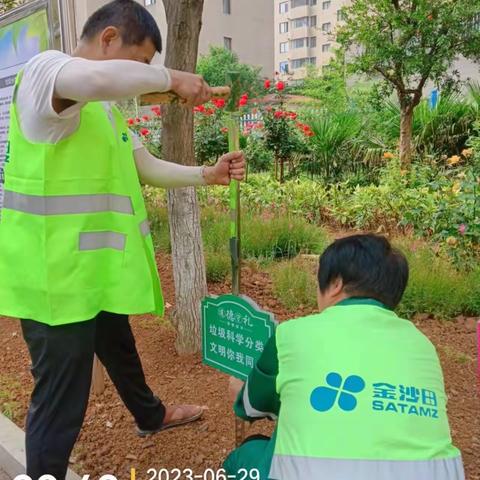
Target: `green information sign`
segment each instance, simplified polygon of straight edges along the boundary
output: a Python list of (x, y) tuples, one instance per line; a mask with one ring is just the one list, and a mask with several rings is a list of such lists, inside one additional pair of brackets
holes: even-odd
[(202, 324), (203, 362), (212, 367), (242, 380), (246, 380), (256, 361), (260, 356), (268, 339), (273, 335), (276, 324), (272, 314), (262, 310), (249, 298), (245, 296), (223, 295), (216, 297), (206, 297), (202, 302)]

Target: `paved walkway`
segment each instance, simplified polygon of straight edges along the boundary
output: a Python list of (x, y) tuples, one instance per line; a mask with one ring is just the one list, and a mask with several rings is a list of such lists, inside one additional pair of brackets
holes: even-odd
[(11, 480), (9, 476), (7, 476), (7, 475), (1, 468), (0, 471), (0, 480)]

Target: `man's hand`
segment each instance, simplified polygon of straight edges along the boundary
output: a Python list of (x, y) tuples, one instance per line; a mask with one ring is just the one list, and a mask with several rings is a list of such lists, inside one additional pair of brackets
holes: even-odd
[(188, 106), (195, 106), (203, 104), (211, 100), (212, 94), (210, 86), (207, 84), (201, 76), (195, 74), (174, 70), (169, 70), (171, 77), (171, 90), (177, 94)]
[(229, 383), (229, 387), (228, 391), (229, 393), (229, 397), (232, 402), (235, 402), (237, 398), (239, 393), (243, 387), (244, 386), (244, 382), (234, 377), (230, 377)]
[(246, 163), (243, 152), (239, 151), (225, 154), (220, 158), (215, 166), (205, 168), (205, 180), (207, 185), (229, 185), (232, 179), (243, 181), (245, 177)]

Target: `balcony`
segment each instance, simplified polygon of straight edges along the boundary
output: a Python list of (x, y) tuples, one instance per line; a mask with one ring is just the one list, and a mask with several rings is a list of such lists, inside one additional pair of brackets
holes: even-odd
[(303, 48), (290, 49), (288, 56), (289, 60), (295, 60), (303, 58), (310, 57), (310, 49), (307, 47), (301, 47)]
[(293, 28), (293, 23), (290, 23), (289, 39), (292, 40), (306, 37), (311, 36), (312, 28), (313, 27), (306, 26), (297, 28)]
[(289, 9), (289, 14), (290, 19), (292, 19), (306, 16), (310, 16), (312, 11), (312, 7), (308, 5), (304, 6), (302, 6)]

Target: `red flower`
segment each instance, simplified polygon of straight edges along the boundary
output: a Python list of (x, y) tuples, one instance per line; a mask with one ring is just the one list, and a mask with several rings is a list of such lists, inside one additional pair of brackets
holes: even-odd
[(292, 120), (296, 120), (298, 115), (294, 112), (288, 112), (289, 119), (290, 117)]
[(135, 119), (135, 123), (140, 124), (138, 123), (142, 123), (141, 122), (140, 118), (136, 117)]
[(265, 89), (270, 89), (271, 85), (271, 81), (268, 79), (266, 79), (264, 85)]
[(161, 116), (161, 108), (158, 106), (153, 106), (151, 109), (151, 110), (154, 114), (156, 116)]
[(275, 111), (274, 116), (275, 118), (279, 119), (284, 117), (284, 112), (280, 111)]
[(204, 105), (201, 105), (194, 107), (194, 111), (197, 112), (204, 113), (205, 111), (206, 110)]
[(151, 118), (147, 115), (144, 115), (142, 118), (143, 121), (148, 122), (150, 119)]
[(277, 81), (276, 87), (277, 91), (281, 92), (282, 91), (285, 89), (285, 83), (281, 81), (279, 81), (278, 83)]
[(209, 109), (205, 110), (205, 114), (209, 116), (213, 115), (215, 114), (215, 110), (212, 108), (207, 108)]
[(145, 137), (146, 135), (147, 137), (150, 133), (150, 130), (146, 128), (141, 128), (140, 130), (140, 134)]
[(220, 129), (220, 131), (225, 134), (228, 133), (228, 128), (224, 127)]
[(308, 132), (312, 130), (311, 129), (308, 125), (303, 125), (302, 127), (304, 131), (304, 132)]
[(129, 126), (133, 126), (135, 122), (136, 121), (132, 118), (129, 118), (127, 121), (127, 122)]
[(240, 98), (239, 105), (240, 107), (245, 106), (248, 104), (248, 99), (249, 98), (241, 96), (243, 97)]
[(224, 99), (222, 98), (218, 99), (214, 99), (213, 102), (216, 107), (220, 109), (221, 108), (225, 107), (226, 103)]
[(310, 130), (305, 132), (305, 136), (310, 137), (314, 136), (314, 132), (313, 132)]

